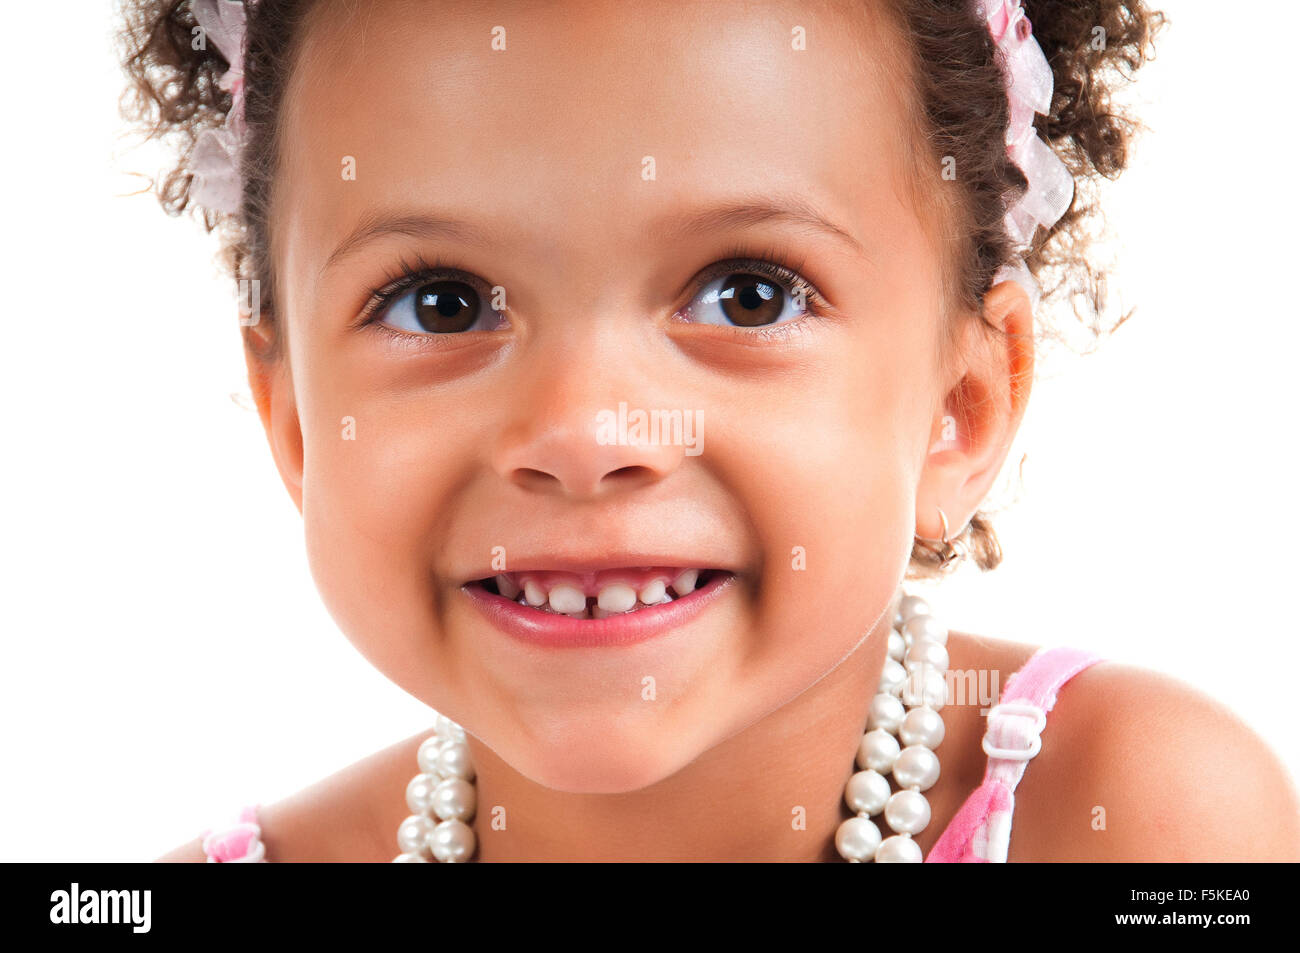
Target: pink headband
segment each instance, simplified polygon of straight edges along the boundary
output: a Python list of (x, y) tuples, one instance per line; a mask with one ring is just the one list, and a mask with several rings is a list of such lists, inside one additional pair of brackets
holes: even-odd
[[(1027, 249), (1038, 225), (1051, 228), (1069, 208), (1074, 194), (1074, 180), (1064, 163), (1035, 132), (1033, 122), (1035, 113), (1049, 114), (1053, 88), (1053, 74), (1044, 54), (1032, 33), (1032, 27), (1021, 6), (1021, 0), (974, 0), (977, 10), (984, 18), (999, 50), (1010, 110), (1010, 120), (1006, 134), (1007, 152), (1028, 180), (1028, 189), (1019, 201), (1006, 212), (1006, 227), (1020, 255)], [(1000, 268), (993, 281), (1014, 280), (1024, 287), (1033, 305), (1038, 304), (1040, 289), (1022, 258)]]
[(199, 205), (212, 210), (233, 214), (238, 212), (241, 199), (240, 157), (246, 140), (246, 128), (244, 120), (244, 61), (246, 22), (245, 4), (239, 0), (193, 0), (192, 12), (207, 41), (213, 42), (230, 65), (218, 83), (219, 87), (232, 93), (232, 107), (221, 129), (206, 129), (198, 137), (188, 162), (194, 178), (190, 191), (190, 198)]
[[(1011, 115), (1005, 139), (1009, 154), (1030, 183), (1025, 195), (1006, 212), (1004, 223), (1020, 254), (1024, 254), (1039, 224), (1049, 228), (1066, 212), (1073, 198), (1075, 181), (1062, 161), (1033, 130), (1034, 113), (1049, 114), (1054, 77), (1019, 0), (972, 0), (976, 10), (985, 20), (999, 50)], [(218, 85), (232, 94), (232, 108), (222, 129), (205, 129), (197, 139), (188, 165), (195, 178), (189, 195), (200, 206), (231, 214), (238, 213), (241, 199), (240, 158), (246, 138), (243, 102), (246, 4), (240, 0), (194, 0), (192, 7), (195, 20), (230, 64)], [(1015, 280), (1025, 288), (1033, 305), (1039, 301), (1039, 286), (1021, 258), (1000, 268), (994, 281)]]

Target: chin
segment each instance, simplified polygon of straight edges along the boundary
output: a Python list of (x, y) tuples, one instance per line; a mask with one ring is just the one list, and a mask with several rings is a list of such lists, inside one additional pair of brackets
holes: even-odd
[[(678, 738), (667, 744), (663, 732), (635, 729), (629, 734), (602, 729), (588, 734), (576, 731), (566, 732), (564, 740), (558, 743), (530, 737), (520, 749), (499, 751), (499, 755), (515, 770), (537, 784), (556, 791), (574, 794), (618, 794), (635, 792), (655, 784), (671, 776), (691, 762), (698, 752), (688, 749), (689, 740)], [(660, 744), (651, 744), (650, 738), (659, 738)]]

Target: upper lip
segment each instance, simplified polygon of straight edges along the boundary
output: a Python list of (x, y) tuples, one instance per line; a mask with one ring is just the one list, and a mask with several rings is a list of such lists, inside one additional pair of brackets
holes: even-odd
[(503, 571), (513, 572), (549, 571), (581, 573), (615, 569), (628, 569), (646, 567), (671, 567), (685, 569), (711, 569), (734, 573), (727, 563), (712, 557), (643, 552), (631, 554), (608, 554), (585, 556), (568, 555), (514, 556), (506, 546), (506, 570), (485, 567), (465, 577), (463, 585), (492, 577)]

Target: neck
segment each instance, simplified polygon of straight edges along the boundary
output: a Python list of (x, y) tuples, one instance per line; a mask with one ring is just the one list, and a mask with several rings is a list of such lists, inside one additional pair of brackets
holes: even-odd
[[(575, 794), (548, 789), (525, 778), (471, 736), (469, 743), (477, 773), (478, 805), (473, 825), (478, 839), (478, 861), (736, 861), (825, 862), (839, 860), (833, 843), (836, 830), (845, 815), (844, 786), (856, 767), (854, 762), (887, 652), (890, 618), (884, 618), (851, 656), (800, 696), (713, 748), (670, 777), (638, 791), (621, 794)], [(504, 830), (493, 829), (492, 807), (506, 806)]]

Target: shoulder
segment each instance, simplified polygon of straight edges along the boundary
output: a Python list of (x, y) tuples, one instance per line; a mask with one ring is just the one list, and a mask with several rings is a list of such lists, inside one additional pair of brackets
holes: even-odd
[(1001, 685), (1037, 651), (1039, 646), (1032, 644), (994, 638), (951, 630), (947, 641), (950, 669), (964, 673), (969, 670), (995, 672), (998, 676), (995, 689)]
[(408, 782), (417, 772), (416, 753), (421, 742), (433, 732), (432, 727), (364, 758), (288, 798), (262, 808), (260, 816), (268, 860), (280, 862), (390, 862), (397, 854), (396, 831), (409, 812), (404, 799)]
[(1113, 661), (1102, 661), (1077, 674), (1061, 690), (1043, 733), (1043, 745), (1017, 789), (1008, 861), (1176, 862), (1193, 861), (1300, 861), (1300, 801), (1284, 767), (1264, 742), (1229, 709), (1204, 693), (1171, 676)]
[[(432, 727), (356, 762), (286, 798), (260, 807), (259, 820), (268, 862), (390, 862), (397, 854), (396, 831), (408, 812), (404, 796), (407, 783), (417, 771), (416, 756), (420, 743), (432, 733)], [(207, 862), (199, 837), (159, 857), (156, 862)]]

